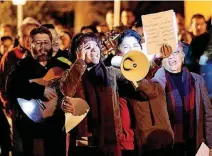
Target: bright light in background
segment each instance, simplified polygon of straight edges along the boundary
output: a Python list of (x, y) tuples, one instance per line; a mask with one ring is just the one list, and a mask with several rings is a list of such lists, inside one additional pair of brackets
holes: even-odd
[(26, 3), (26, 0), (12, 0), (12, 3), (15, 5), (17, 5), (17, 28), (18, 30), (21, 25), (23, 20), (23, 5), (27, 4)]
[(25, 5), (26, 4), (26, 0), (12, 0), (12, 3), (15, 5)]
[(120, 8), (121, 4), (120, 0), (115, 0), (114, 3), (114, 26), (120, 26)]

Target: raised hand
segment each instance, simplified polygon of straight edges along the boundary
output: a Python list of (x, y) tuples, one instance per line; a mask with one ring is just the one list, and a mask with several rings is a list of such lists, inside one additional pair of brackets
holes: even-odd
[(79, 50), (78, 48), (76, 55), (77, 53), (77, 58), (80, 59), (85, 60), (85, 56), (88, 51), (91, 50), (91, 45), (89, 44), (85, 44), (83, 43), (79, 48)]
[(160, 49), (160, 53), (155, 56), (158, 58), (163, 58), (161, 59), (169, 57), (170, 55), (173, 51), (171, 46), (166, 44), (163, 44)]

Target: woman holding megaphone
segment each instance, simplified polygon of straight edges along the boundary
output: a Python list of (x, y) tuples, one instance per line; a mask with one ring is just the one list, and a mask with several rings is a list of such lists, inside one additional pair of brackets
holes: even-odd
[[(149, 156), (154, 155), (169, 155), (173, 142), (173, 132), (171, 128), (167, 111), (166, 105), (165, 92), (158, 82), (151, 81), (150, 79), (156, 71), (160, 66), (162, 59), (170, 55), (171, 51), (171, 47), (167, 45), (163, 45), (161, 48), (161, 52), (155, 56), (151, 66), (147, 58), (142, 52), (141, 39), (139, 35), (136, 31), (130, 30), (125, 30), (120, 36), (118, 40), (118, 50), (117, 55), (122, 57), (120, 68), (125, 78), (133, 82), (134, 88), (128, 81), (128, 88), (126, 88), (126, 82), (121, 82), (118, 84), (119, 88), (120, 102), (120, 111), (122, 122), (122, 134), (119, 135), (120, 140), (120, 144), (124, 152), (126, 153), (133, 149), (129, 146), (130, 142), (135, 145), (133, 150), (140, 154)], [(133, 118), (126, 118), (129, 113)], [(113, 65), (113, 59), (112, 62)]]
[[(90, 105), (90, 111), (86, 118), (71, 132), (71, 142), (70, 155), (82, 155), (82, 154), (115, 156), (126, 155), (141, 155), (142, 153), (146, 153), (152, 150), (157, 150), (164, 149), (169, 145), (173, 143), (173, 133), (168, 118), (168, 114), (166, 110), (166, 104), (164, 91), (159, 84), (145, 79), (141, 80), (136, 91), (130, 83), (124, 78), (119, 69), (112, 67), (106, 67), (100, 58), (101, 54), (100, 46), (101, 47), (99, 38), (92, 33), (86, 34), (78, 34), (73, 38), (71, 48), (73, 65), (63, 74), (61, 81), (61, 89), (64, 94), (71, 97), (82, 98)], [(69, 112), (68, 103), (72, 108), (70, 99), (68, 97), (66, 105), (63, 109), (65, 112)], [(151, 105), (152, 110), (149, 109), (149, 105)], [(83, 141), (83, 146), (80, 146), (82, 142)]]

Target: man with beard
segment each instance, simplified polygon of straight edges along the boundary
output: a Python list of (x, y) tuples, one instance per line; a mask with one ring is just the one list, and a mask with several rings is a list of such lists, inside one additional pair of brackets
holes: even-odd
[[(52, 35), (50, 31), (46, 28), (41, 26), (42, 27), (34, 28), (30, 33), (30, 43), (31, 53), (17, 63), (10, 73), (7, 78), (6, 86), (6, 90), (10, 97), (14, 99), (18, 98), (31, 99), (35, 99), (50, 100), (57, 96), (56, 90), (49, 87), (45, 87), (29, 80), (34, 79), (41, 78), (45, 76), (49, 69), (49, 62), (51, 60), (53, 52), (52, 47)], [(61, 155), (59, 156), (65, 155), (65, 135), (62, 131), (64, 121), (64, 117), (63, 113), (60, 109), (56, 109), (53, 116), (45, 121), (44, 124), (40, 124), (32, 123), (32, 127), (28, 128), (27, 126), (27, 133), (31, 133), (33, 138), (30, 139), (22, 144), (29, 145), (26, 147), (28, 152), (32, 152), (24, 154), (28, 156), (32, 155), (33, 144), (33, 140), (37, 140), (45, 145), (40, 147), (44, 147), (44, 151), (46, 156), (53, 155)], [(59, 67), (60, 65), (55, 64), (54, 67)], [(40, 139), (34, 139), (38, 137)]]

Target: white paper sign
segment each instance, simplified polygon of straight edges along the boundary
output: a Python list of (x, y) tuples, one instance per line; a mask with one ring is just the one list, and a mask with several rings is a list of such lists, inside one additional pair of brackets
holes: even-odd
[(177, 27), (175, 14), (173, 10), (168, 10), (170, 11), (166, 11), (152, 14), (144, 15), (141, 16), (143, 25), (145, 42), (148, 54), (155, 54), (160, 52), (160, 49), (163, 44), (167, 44), (171, 46), (173, 50), (175, 50), (177, 45)]
[(203, 141), (200, 147), (195, 156), (209, 156), (210, 149), (208, 147)]

